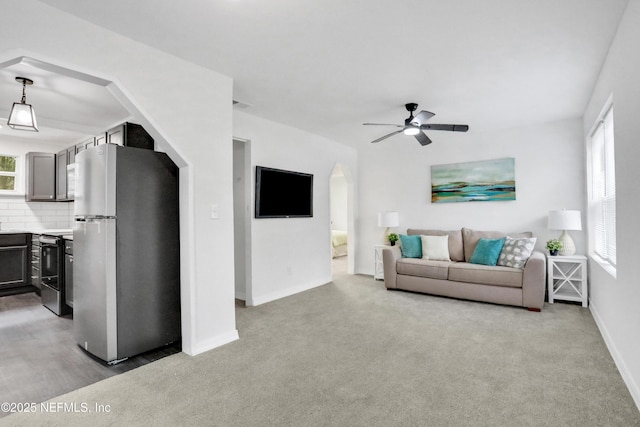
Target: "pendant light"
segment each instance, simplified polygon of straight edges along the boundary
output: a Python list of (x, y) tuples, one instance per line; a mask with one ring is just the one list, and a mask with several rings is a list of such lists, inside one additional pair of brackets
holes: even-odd
[(15, 80), (23, 84), (23, 89), (21, 102), (14, 103), (10, 113), (9, 118), (7, 123), (12, 129), (38, 132), (37, 124), (34, 110), (32, 106), (26, 103), (26, 93), (25, 95), (26, 85), (33, 85), (33, 80), (23, 77), (16, 77)]

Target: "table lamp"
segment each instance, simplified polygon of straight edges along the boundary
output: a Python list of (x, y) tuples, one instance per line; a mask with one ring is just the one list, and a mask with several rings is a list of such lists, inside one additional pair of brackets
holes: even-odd
[(385, 239), (387, 238), (390, 228), (399, 226), (399, 216), (398, 212), (382, 212), (378, 213), (378, 227), (385, 227)]
[(559, 250), (559, 255), (564, 256), (574, 255), (576, 251), (575, 245), (573, 240), (567, 231), (570, 230), (582, 230), (581, 221), (581, 215), (579, 210), (560, 210), (550, 211), (548, 218), (548, 228), (551, 230), (562, 230), (562, 232), (558, 239), (562, 244), (562, 249)]

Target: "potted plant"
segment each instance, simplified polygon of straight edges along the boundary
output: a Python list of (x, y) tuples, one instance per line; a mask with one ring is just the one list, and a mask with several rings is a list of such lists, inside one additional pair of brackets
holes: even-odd
[(561, 242), (557, 239), (552, 239), (546, 242), (546, 248), (550, 251), (550, 255), (554, 256), (558, 254), (558, 251), (562, 249), (563, 246)]
[(395, 233), (391, 233), (388, 235), (388, 239), (389, 241), (391, 246), (395, 246), (395, 242), (399, 239), (399, 236)]

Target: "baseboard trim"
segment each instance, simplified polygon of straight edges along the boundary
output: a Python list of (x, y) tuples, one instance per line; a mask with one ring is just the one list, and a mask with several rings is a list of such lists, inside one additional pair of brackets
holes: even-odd
[(235, 328), (234, 330), (196, 343), (191, 347), (191, 352), (184, 352), (190, 356), (194, 356), (216, 348), (224, 345), (239, 339), (238, 331)]
[(596, 307), (590, 299), (589, 301), (589, 307), (593, 317), (599, 329), (607, 347), (634, 401), (639, 411), (640, 409), (640, 389), (630, 374), (626, 364), (611, 337), (603, 320), (599, 314)]
[(279, 299), (286, 297), (321, 286), (326, 284), (330, 282), (330, 280), (320, 280), (318, 281), (309, 283), (304, 285), (296, 286), (280, 290), (256, 297), (250, 297), (245, 300), (247, 306), (255, 306), (263, 304)]

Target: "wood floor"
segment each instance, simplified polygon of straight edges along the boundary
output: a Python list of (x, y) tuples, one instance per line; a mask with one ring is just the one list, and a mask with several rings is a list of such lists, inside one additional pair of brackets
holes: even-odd
[[(179, 343), (133, 357), (114, 366), (110, 366), (87, 353), (77, 346), (72, 336), (72, 320), (70, 316), (58, 317), (42, 306), (39, 296), (34, 293), (0, 297), (0, 402), (9, 402), (38, 403), (135, 368), (181, 351), (181, 347)], [(0, 417), (7, 414), (0, 412)]]

